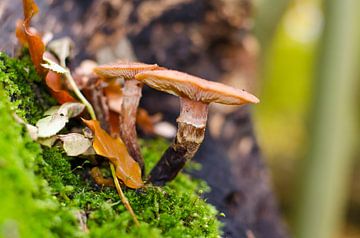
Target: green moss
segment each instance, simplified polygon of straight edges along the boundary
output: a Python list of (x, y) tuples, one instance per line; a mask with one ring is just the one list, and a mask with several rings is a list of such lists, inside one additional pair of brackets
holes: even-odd
[(6, 89), (5, 93), (11, 102), (11, 108), (21, 117), (34, 124), (42, 115), (46, 108), (55, 103), (48, 93), (46, 88), (42, 83), (40, 78), (36, 73), (29, 56), (25, 55), (20, 59), (16, 59), (10, 58), (0, 51), (0, 84)]
[(0, 214), (0, 237), (17, 237), (17, 234), (23, 237), (62, 237), (67, 236), (76, 237), (79, 232), (76, 220), (71, 210), (67, 209), (61, 207), (56, 198), (51, 196), (49, 188), (45, 180), (36, 175), (40, 168), (38, 164), (43, 163), (40, 146), (32, 142), (27, 136), (23, 136), (23, 128), (14, 121), (9, 106), (5, 99), (4, 92), (1, 88), (0, 95), (0, 125), (6, 125), (6, 128), (1, 126), (0, 141), (0, 201), (1, 205)]
[[(39, 85), (38, 78), (34, 78), (23, 67), (31, 68), (27, 59), (18, 60), (10, 59), (0, 53), (0, 59), (6, 59), (0, 63), (0, 81), (7, 90), (2, 90), (0, 84), (0, 125), (8, 125), (9, 130), (1, 130), (0, 135), (0, 203), (3, 204), (0, 210), (0, 237), (13, 237), (16, 232), (22, 237), (160, 237), (220, 237), (220, 224), (216, 217), (216, 210), (200, 198), (202, 191), (209, 190), (204, 182), (195, 180), (184, 174), (180, 174), (173, 182), (162, 188), (149, 186), (137, 191), (125, 189), (125, 194), (129, 200), (141, 224), (139, 228), (135, 226), (131, 217), (122, 204), (114, 188), (100, 187), (94, 183), (89, 174), (90, 162), (80, 158), (71, 158), (67, 156), (58, 148), (41, 148), (35, 143), (30, 141), (20, 126), (11, 118), (10, 105), (5, 101), (4, 93), (11, 98), (11, 94), (21, 95), (30, 94), (23, 98), (19, 97), (11, 104), (18, 114), (27, 117), (28, 121), (32, 122), (40, 116), (45, 104), (38, 105), (37, 99), (30, 91), (29, 84)], [(169, 144), (163, 140), (140, 141), (147, 168), (151, 168)], [(83, 217), (89, 232), (85, 232), (81, 229), (79, 217)], [(35, 109), (25, 113), (27, 107)], [(15, 88), (9, 91), (8, 87)]]

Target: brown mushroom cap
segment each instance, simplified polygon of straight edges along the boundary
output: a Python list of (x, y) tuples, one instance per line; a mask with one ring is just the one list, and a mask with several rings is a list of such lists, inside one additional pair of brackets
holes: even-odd
[(213, 102), (230, 105), (240, 105), (248, 103), (258, 103), (259, 99), (253, 95), (243, 90), (241, 90), (219, 83), (210, 81), (174, 70), (155, 70), (151, 71), (144, 71), (139, 73), (134, 77), (138, 80), (143, 82), (149, 86), (158, 90), (181, 97), (185, 97), (195, 101), (200, 101), (205, 103), (209, 103)]
[(116, 62), (116, 63), (104, 65), (101, 65), (94, 68), (94, 73), (101, 77), (106, 78), (113, 78), (124, 77), (124, 79), (133, 79), (136, 74), (146, 70), (150, 70), (159, 69), (161, 68), (156, 64), (147, 64), (136, 62)]

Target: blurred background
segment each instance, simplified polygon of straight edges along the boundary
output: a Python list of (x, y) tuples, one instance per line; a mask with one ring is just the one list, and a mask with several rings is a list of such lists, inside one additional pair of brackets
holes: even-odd
[(360, 11), (358, 1), (336, 1), (304, 0), (288, 1), (284, 0), (270, 1), (257, 1), (257, 14), (255, 28), (262, 50), (260, 61), (261, 69), (259, 90), (262, 103), (254, 107), (256, 130), (267, 164), (271, 169), (274, 187), (284, 216), (293, 234), (297, 237), (360, 237), (360, 189), (359, 182), (360, 170), (358, 130), (359, 123), (358, 112), (359, 66), (359, 25), (360, 19), (356, 11)]

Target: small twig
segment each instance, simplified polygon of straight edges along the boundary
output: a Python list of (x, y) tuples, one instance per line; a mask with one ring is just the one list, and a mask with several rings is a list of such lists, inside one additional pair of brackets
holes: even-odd
[(124, 205), (130, 213), (136, 225), (138, 226), (140, 225), (138, 220), (137, 219), (135, 214), (130, 204), (124, 194), (122, 190), (118, 180), (116, 176), (115, 171), (114, 165), (110, 163), (110, 166), (112, 174), (115, 184), (115, 186), (120, 197)]

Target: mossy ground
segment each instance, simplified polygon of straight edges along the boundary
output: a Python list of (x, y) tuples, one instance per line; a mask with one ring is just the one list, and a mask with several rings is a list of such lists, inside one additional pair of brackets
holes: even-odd
[[(95, 184), (89, 174), (90, 162), (84, 159), (67, 157), (59, 148), (44, 149), (30, 140), (26, 134), (24, 128), (15, 122), (12, 116), (13, 111), (31, 123), (39, 119), (45, 109), (53, 103), (36, 74), (27, 56), (20, 60), (11, 59), (0, 53), (0, 191), (0, 237), (158, 237), (220, 237), (220, 224), (216, 217), (217, 211), (200, 197), (201, 192), (208, 189), (205, 183), (201, 181), (195, 181), (183, 174), (179, 175), (176, 180), (162, 188), (148, 186), (141, 190), (124, 190), (141, 224), (139, 228), (134, 225), (132, 219), (120, 201), (114, 188), (100, 187)], [(148, 168), (153, 166), (167, 146), (167, 142), (158, 139), (142, 141), (143, 154)]]

